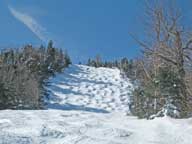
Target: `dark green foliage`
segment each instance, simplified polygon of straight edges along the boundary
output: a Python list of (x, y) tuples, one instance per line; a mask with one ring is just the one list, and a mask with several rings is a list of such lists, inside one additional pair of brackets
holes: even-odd
[(158, 116), (162, 116), (165, 114), (175, 118), (179, 118), (184, 116), (185, 114), (186, 116), (187, 109), (188, 107), (185, 100), (181, 96), (181, 92), (182, 84), (179, 76), (177, 71), (168, 67), (162, 67), (164, 68), (160, 68), (158, 73), (156, 76), (154, 75), (152, 80), (147, 82), (148, 83), (141, 83), (137, 89), (135, 89), (134, 94), (131, 101), (131, 110), (133, 114), (138, 116), (141, 118), (149, 118), (154, 115)]
[[(182, 85), (182, 81), (179, 76), (179, 74), (175, 69), (175, 71), (168, 68), (161, 68), (159, 74), (157, 78), (159, 81), (158, 85), (159, 85), (162, 96), (165, 98), (166, 102), (166, 106), (168, 110), (168, 115), (172, 116), (173, 117), (182, 117), (188, 114), (186, 114), (188, 106), (187, 105), (185, 99), (184, 100), (181, 93)], [(179, 114), (174, 114), (174, 112), (176, 112)]]
[(64, 67), (66, 67), (71, 64), (72, 64), (72, 62), (67, 52), (66, 50), (63, 56), (64, 63)]
[(87, 65), (90, 66), (91, 66), (91, 59), (89, 57)]
[(129, 63), (127, 58), (124, 58), (121, 60), (120, 67), (124, 72), (128, 72)]
[(159, 85), (160, 90), (163, 92), (162, 95), (167, 96), (173, 96), (178, 94), (179, 93), (179, 89), (178, 89), (180, 84), (180, 80), (179, 79), (178, 74), (177, 72), (172, 70), (168, 68), (161, 68), (159, 71), (159, 73), (156, 78), (156, 85)]
[(140, 118), (149, 118), (151, 115), (156, 114), (157, 110), (158, 112), (159, 104), (155, 102), (157, 102), (157, 98), (154, 94), (157, 89), (158, 86), (155, 83), (155, 81), (152, 81), (152, 82), (145, 85), (145, 88), (144, 86), (136, 88), (134, 91), (133, 96), (131, 100), (131, 105), (130, 109), (133, 114), (138, 116)]
[(1, 109), (9, 108), (14, 109), (27, 109), (31, 108), (33, 109), (37, 109), (39, 105), (39, 98), (41, 90), (39, 89), (39, 85), (38, 81), (34, 78), (33, 74), (31, 74), (27, 67), (24, 65), (15, 66), (9, 65), (4, 65), (1, 67), (0, 74), (0, 79), (2, 83), (1, 88), (2, 91), (0, 101)]
[(22, 49), (13, 49), (1, 51), (0, 60), (0, 109), (37, 109), (42, 108), (43, 104), (43, 99), (42, 101), (44, 91), (43, 86), (45, 78), (46, 79), (55, 73), (60, 72), (71, 63), (70, 58), (67, 53), (63, 53), (62, 49), (53, 48), (53, 41), (50, 41), (47, 48), (40, 46), (39, 48), (35, 48), (31, 45), (27, 45)]

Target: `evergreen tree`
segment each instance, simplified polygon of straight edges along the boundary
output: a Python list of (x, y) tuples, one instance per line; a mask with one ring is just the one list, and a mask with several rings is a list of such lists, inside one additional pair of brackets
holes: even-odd
[(42, 92), (44, 92), (44, 80), (48, 78), (48, 77), (56, 72), (61, 72), (62, 69), (68, 66), (71, 62), (69, 55), (66, 52), (65, 55), (61, 49), (57, 49), (53, 47), (53, 43), (54, 42), (50, 41), (47, 47), (41, 46), (39, 48), (35, 48), (31, 45), (27, 45), (22, 49), (15, 49), (5, 50), (1, 51), (0, 58), (0, 109), (37, 109), (42, 108), (43, 104), (42, 97)]
[(89, 66), (91, 66), (91, 59), (89, 57), (87, 64)]

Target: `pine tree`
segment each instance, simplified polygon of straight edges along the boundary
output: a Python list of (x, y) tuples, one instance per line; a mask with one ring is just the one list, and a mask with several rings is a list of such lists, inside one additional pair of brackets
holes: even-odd
[(68, 54), (64, 56), (63, 51), (53, 47), (53, 43), (54, 42), (50, 41), (47, 47), (41, 46), (39, 48), (35, 48), (31, 45), (27, 45), (20, 49), (14, 49), (5, 50), (1, 51), (0, 58), (0, 109), (37, 109), (42, 108), (43, 103), (42, 98), (42, 92), (44, 92), (44, 80), (48, 78), (50, 74), (54, 74), (56, 72), (60, 72), (64, 68), (71, 62), (70, 58)]
[(63, 66), (68, 67), (68, 65), (72, 64), (71, 60), (66, 50), (64, 53), (64, 61), (65, 65)]
[(91, 59), (89, 57), (87, 64), (89, 66), (91, 66)]

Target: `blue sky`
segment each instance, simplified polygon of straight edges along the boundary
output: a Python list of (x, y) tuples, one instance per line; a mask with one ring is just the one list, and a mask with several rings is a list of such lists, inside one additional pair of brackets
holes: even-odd
[[(139, 47), (135, 41), (130, 37), (129, 33), (133, 33), (143, 38), (143, 20), (142, 20), (144, 9), (144, 0), (0, 0), (0, 16), (1, 20), (0, 25), (0, 47), (12, 47), (21, 46), (28, 43), (31, 43), (35, 45), (44, 44), (50, 39), (54, 41), (56, 46), (65, 49), (67, 49), (74, 62), (85, 61), (90, 57), (94, 57), (96, 54), (100, 54), (104, 59), (109, 60), (117, 59), (123, 57), (133, 58), (139, 55)], [(192, 16), (191, 10), (192, 6), (190, 0), (185, 0), (185, 2), (179, 1), (179, 5), (183, 10), (186, 18), (190, 14), (189, 21)]]

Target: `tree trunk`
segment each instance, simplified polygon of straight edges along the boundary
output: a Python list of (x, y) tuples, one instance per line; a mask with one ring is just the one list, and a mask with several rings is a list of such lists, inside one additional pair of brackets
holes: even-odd
[[(178, 75), (180, 80), (179, 92), (180, 91), (178, 98), (176, 101), (177, 104), (176, 105), (180, 113), (180, 117), (187, 117), (188, 108), (187, 101), (187, 95), (188, 97), (187, 91), (187, 87), (185, 81), (185, 77), (184, 60), (184, 54), (183, 50), (184, 51), (182, 47), (182, 42), (181, 37), (179, 32), (176, 32), (175, 37), (176, 35), (175, 44), (177, 52), (176, 56), (177, 62), (177, 66), (176, 66), (178, 71)], [(177, 105), (178, 103), (178, 107)]]

